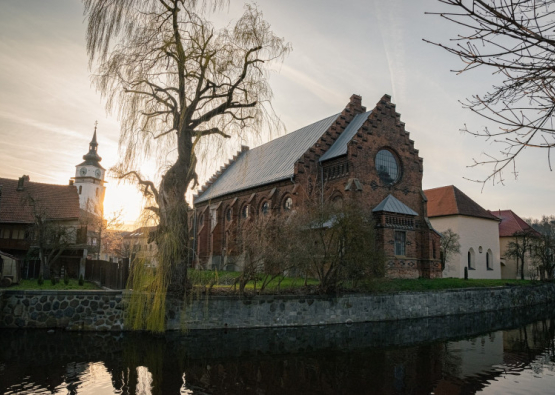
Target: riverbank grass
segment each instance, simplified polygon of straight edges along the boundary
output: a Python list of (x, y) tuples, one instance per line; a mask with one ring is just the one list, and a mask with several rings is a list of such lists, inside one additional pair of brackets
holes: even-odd
[[(467, 280), (456, 278), (424, 279), (393, 279), (381, 278), (361, 283), (357, 283), (356, 287), (348, 283), (343, 284), (343, 292), (377, 293), (414, 292), (435, 291), (453, 289), (532, 285), (533, 281), (527, 280), (497, 279), (471, 279)], [(194, 287), (207, 287), (212, 289), (231, 292), (236, 279), (240, 276), (242, 272), (199, 270), (189, 269), (189, 278)], [(298, 293), (314, 289), (318, 284), (318, 280), (311, 278), (307, 279), (300, 277), (285, 277), (273, 279), (266, 287), (263, 292), (270, 293), (285, 291), (289, 290)], [(251, 291), (260, 289), (261, 281), (250, 281), (244, 289)]]
[(50, 280), (45, 280), (43, 284), (39, 285), (37, 280), (20, 280), (19, 284), (10, 286), (9, 288), (3, 288), (6, 290), (95, 290), (100, 288), (96, 284), (86, 281), (80, 286), (77, 279), (70, 279), (68, 284), (66, 285), (63, 280), (61, 280), (53, 286)]
[(456, 278), (422, 279), (378, 279), (362, 284), (361, 291), (365, 291), (371, 293), (392, 293), (406, 291), (412, 291), (417, 292), (469, 288), (499, 287), (502, 286), (521, 286), (530, 285), (534, 282), (528, 280), (496, 279), (471, 279), (467, 280)]

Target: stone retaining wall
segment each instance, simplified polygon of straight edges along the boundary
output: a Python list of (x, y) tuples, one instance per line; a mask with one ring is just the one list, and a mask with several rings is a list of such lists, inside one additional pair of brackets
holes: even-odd
[[(555, 284), (544, 284), (539, 286), (479, 288), (429, 292), (405, 292), (387, 295), (347, 295), (335, 297), (321, 296), (265, 296), (243, 297), (234, 296), (222, 297), (218, 296), (206, 297), (187, 302), (168, 302), (168, 329), (197, 329), (283, 327), (373, 322), (446, 316), (501, 310), (555, 302)], [(124, 308), (128, 294), (121, 291), (4, 291), (0, 296), (0, 327), (26, 327), (65, 328), (71, 330), (107, 330), (118, 331), (124, 329)]]
[(0, 327), (55, 328), (63, 328), (71, 330), (97, 330), (104, 331), (108, 330), (117, 331), (123, 330), (123, 297), (121, 291), (48, 291), (6, 291), (0, 296), (1, 318)]

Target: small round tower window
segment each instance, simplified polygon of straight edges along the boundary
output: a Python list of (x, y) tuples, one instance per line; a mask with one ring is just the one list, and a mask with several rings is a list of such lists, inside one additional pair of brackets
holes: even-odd
[(398, 181), (400, 177), (400, 173), (398, 163), (394, 155), (388, 150), (383, 149), (379, 151), (376, 157), (375, 161), (376, 165), (376, 169), (379, 177), (382, 183), (386, 185), (391, 185)]

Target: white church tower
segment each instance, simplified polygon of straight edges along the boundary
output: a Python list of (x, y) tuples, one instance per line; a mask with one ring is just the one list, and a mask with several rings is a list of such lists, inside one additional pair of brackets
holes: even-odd
[(89, 152), (82, 157), (85, 161), (76, 166), (76, 173), (73, 179), (78, 191), (80, 202), (80, 208), (98, 215), (102, 215), (105, 190), (104, 182), (105, 170), (99, 163), (102, 159), (97, 152), (98, 144), (96, 140), (96, 124), (94, 134), (89, 146)]

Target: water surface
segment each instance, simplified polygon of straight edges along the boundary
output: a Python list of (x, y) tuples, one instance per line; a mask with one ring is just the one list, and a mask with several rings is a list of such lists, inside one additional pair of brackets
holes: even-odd
[(162, 336), (132, 333), (81, 333), (57, 331), (51, 335), (42, 330), (0, 330), (0, 393), (17, 394), (281, 394), (555, 394), (555, 315), (553, 306), (540, 306), (519, 311), (508, 310), (481, 314), (395, 322), (296, 328), (192, 331), (186, 334), (172, 333)]

